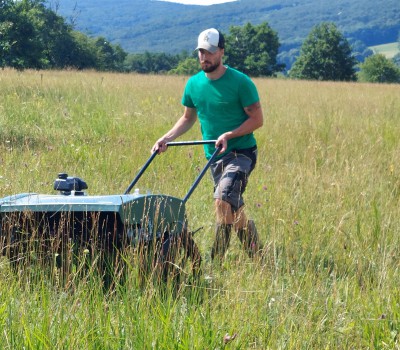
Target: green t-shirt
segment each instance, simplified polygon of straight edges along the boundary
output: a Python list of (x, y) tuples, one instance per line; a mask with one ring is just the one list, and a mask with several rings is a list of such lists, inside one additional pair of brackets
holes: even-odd
[[(224, 133), (238, 128), (248, 117), (245, 112), (244, 108), (259, 101), (259, 96), (255, 85), (248, 76), (232, 68), (228, 67), (223, 76), (216, 80), (210, 80), (203, 71), (191, 77), (187, 82), (182, 99), (182, 104), (187, 107), (196, 109), (201, 127), (202, 136), (204, 140), (214, 140)], [(229, 140), (227, 151), (228, 152), (234, 149), (243, 149), (252, 147), (256, 145), (256, 141), (253, 133)], [(215, 145), (205, 145), (204, 148), (207, 159), (210, 158), (215, 149)]]

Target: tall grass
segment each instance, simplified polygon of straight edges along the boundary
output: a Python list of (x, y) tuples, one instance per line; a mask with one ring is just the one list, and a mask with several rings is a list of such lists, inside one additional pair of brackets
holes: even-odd
[[(221, 267), (213, 265), (209, 259), (214, 223), (211, 180), (207, 175), (189, 200), (187, 210), (191, 229), (204, 228), (194, 236), (203, 256), (205, 274), (212, 278), (182, 288), (177, 294), (149, 286), (144, 288), (139, 285), (133, 261), (124, 288), (105, 295), (95, 275), (76, 284), (74, 291), (58, 288), (36, 272), (36, 279), (28, 280), (9, 270), (7, 259), (0, 262), (0, 349), (206, 349), (399, 349), (400, 311), (399, 272), (400, 234), (400, 86), (256, 79), (265, 115), (265, 126), (256, 132), (259, 144), (259, 160), (246, 192), (247, 210), (256, 222), (267, 253), (262, 264), (249, 261), (235, 238)], [(51, 193), (53, 181), (59, 171), (79, 176), (88, 182), (90, 194), (122, 193), (145, 161), (155, 140), (171, 127), (182, 112), (180, 100), (186, 78), (65, 71), (55, 72), (5, 70), (0, 72), (0, 197), (21, 192)], [(139, 185), (142, 190), (183, 196), (204, 163), (202, 148), (190, 147), (170, 150), (155, 160)], [(200, 139), (200, 132), (197, 124), (183, 139)], [(224, 337), (227, 333), (238, 336), (225, 345)]]

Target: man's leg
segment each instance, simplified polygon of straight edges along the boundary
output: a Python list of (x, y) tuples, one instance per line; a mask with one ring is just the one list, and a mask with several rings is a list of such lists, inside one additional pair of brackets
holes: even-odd
[(230, 203), (217, 199), (215, 203), (217, 221), (215, 241), (212, 248), (211, 255), (212, 259), (218, 256), (222, 260), (229, 246), (231, 235), (232, 226), (234, 226), (236, 232), (248, 255), (252, 258), (261, 252), (262, 247), (261, 246), (257, 230), (253, 220), (248, 220), (243, 206), (239, 208), (236, 212), (233, 212)]
[(240, 207), (234, 215), (234, 225), (239, 239), (243, 245), (248, 255), (252, 258), (261, 252), (262, 247), (261, 246), (257, 230), (255, 224), (253, 220), (248, 220), (244, 210), (244, 206)]
[(228, 248), (230, 242), (231, 232), (233, 224), (233, 216), (231, 206), (229, 203), (219, 199), (215, 199), (215, 205), (217, 222), (216, 227), (215, 238), (213, 246), (211, 252), (211, 258), (213, 259), (217, 257), (222, 260)]
[(214, 183), (214, 194), (217, 222), (215, 241), (212, 250), (212, 258), (218, 255), (223, 258), (229, 245), (232, 227), (234, 224), (242, 243), (246, 245), (246, 250), (249, 251), (249, 249), (258, 250), (258, 236), (254, 224), (250, 225), (243, 211), (244, 205), (242, 194), (244, 193), (247, 184), (247, 180), (256, 163), (256, 150), (249, 150), (249, 152), (244, 152), (240, 153), (235, 151), (228, 154), (221, 159), (215, 162), (211, 167)]

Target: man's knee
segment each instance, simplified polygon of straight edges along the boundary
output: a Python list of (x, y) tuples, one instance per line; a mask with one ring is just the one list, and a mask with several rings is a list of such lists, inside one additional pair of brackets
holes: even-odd
[(232, 224), (233, 222), (233, 216), (231, 204), (227, 202), (220, 199), (216, 199), (215, 202), (215, 208), (217, 216), (217, 222), (223, 224)]
[(228, 202), (222, 199), (217, 198), (216, 200), (215, 198), (215, 205), (217, 209), (231, 209), (231, 204)]

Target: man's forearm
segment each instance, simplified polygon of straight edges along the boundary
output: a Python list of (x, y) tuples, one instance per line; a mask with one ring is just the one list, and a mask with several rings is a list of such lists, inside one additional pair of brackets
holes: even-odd
[(168, 131), (163, 137), (169, 140), (167, 141), (171, 141), (182, 135), (188, 131), (193, 125), (195, 123), (195, 119), (191, 119), (185, 118), (183, 115), (176, 123), (173, 127), (173, 128)]

